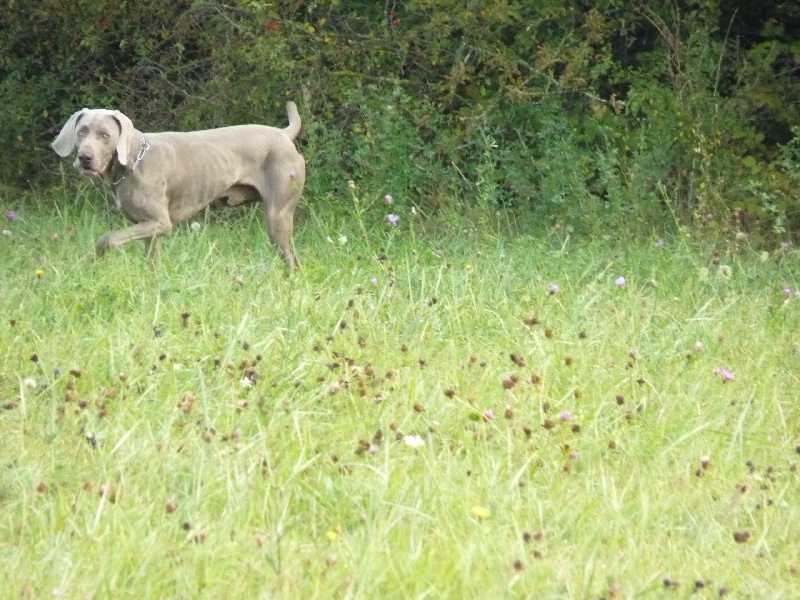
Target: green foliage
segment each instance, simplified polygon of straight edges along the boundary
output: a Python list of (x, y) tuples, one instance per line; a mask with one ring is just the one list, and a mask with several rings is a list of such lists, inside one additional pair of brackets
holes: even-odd
[(412, 0), (408, 2), (277, 2), (178, 0), (151, 5), (100, 0), (67, 4), (46, 0), (32, 4), (10, 2), (0, 7), (5, 36), (0, 39), (0, 92), (8, 101), (0, 107), (0, 179), (7, 183), (46, 183), (56, 161), (47, 145), (69, 113), (84, 105), (120, 107), (145, 129), (192, 129), (249, 121), (281, 124), (285, 119), (283, 104), (288, 97), (300, 102), (306, 128), (300, 142), (310, 164), (309, 194), (336, 198), (350, 177), (372, 190), (408, 195), (419, 205), (500, 206), (531, 211), (547, 221), (577, 224), (589, 217), (605, 223), (616, 217), (647, 222), (673, 214), (688, 223), (710, 213), (725, 215), (728, 229), (795, 220), (796, 191), (778, 158), (800, 114), (795, 72), (800, 58), (792, 27), (800, 18), (790, 3), (732, 10), (721, 0), (663, 0), (635, 5), (622, 0), (464, 2), (459, 0)]

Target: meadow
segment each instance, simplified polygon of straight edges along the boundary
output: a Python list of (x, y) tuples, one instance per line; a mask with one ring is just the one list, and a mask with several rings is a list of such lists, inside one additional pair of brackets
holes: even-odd
[(800, 287), (799, 253), (789, 244), (768, 246), (708, 228), (697, 234), (626, 235), (624, 228), (581, 238), (510, 212), (426, 215), (402, 198), (357, 203), (306, 198), (295, 239), (303, 269), (290, 274), (267, 243), (259, 209), (213, 212), (176, 228), (152, 263), (136, 243), (93, 260), (95, 239), (123, 221), (90, 186), (76, 200), (43, 196), (15, 207), (4, 197), (0, 276), (0, 594), (4, 598), (765, 598), (796, 598), (800, 593), (800, 407), (798, 402)]

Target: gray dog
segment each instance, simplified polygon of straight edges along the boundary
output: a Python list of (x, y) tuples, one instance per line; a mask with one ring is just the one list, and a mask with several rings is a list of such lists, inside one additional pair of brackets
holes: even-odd
[(305, 181), (305, 162), (292, 143), (301, 128), (301, 120), (295, 103), (287, 102), (289, 126), (283, 129), (260, 125), (245, 125), (183, 133), (169, 132), (145, 134), (135, 128), (129, 118), (120, 112), (101, 109), (84, 109), (71, 116), (51, 146), (63, 158), (78, 150), (74, 165), (83, 175), (99, 178), (112, 187), (119, 210), (135, 225), (124, 229), (107, 233), (97, 241), (96, 252), (101, 255), (110, 248), (132, 240), (144, 240), (149, 254), (157, 237), (170, 235), (174, 223), (191, 217), (216, 200), (225, 200), (232, 206), (261, 198), (264, 205), (269, 236), (288, 265), (293, 268), (299, 266), (293, 247), (292, 234), (295, 209)]

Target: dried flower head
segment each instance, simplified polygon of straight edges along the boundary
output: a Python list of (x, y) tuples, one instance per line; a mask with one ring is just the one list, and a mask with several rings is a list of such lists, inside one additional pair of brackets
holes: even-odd
[(524, 358), (518, 354), (512, 352), (509, 355), (510, 360), (517, 366), (521, 368), (525, 367), (526, 363)]
[(734, 531), (733, 536), (735, 543), (746, 543), (750, 539), (751, 535), (749, 531), (745, 530), (739, 531)]

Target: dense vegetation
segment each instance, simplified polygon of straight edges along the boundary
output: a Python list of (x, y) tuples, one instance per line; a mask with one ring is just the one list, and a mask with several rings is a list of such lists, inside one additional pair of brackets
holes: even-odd
[(660, 0), (633, 2), (619, 0), (463, 1), (452, 0), (276, 2), (182, 0), (154, 3), (43, 0), (34, 3), (9, 0), (0, 7), (0, 96), (0, 180), (7, 185), (43, 185), (58, 170), (48, 143), (68, 115), (81, 106), (117, 106), (145, 129), (209, 127), (245, 121), (283, 123), (285, 97), (299, 101), (306, 125), (301, 143), (312, 167), (308, 191), (317, 198), (336, 198), (350, 177), (377, 194), (390, 189), (431, 210), (446, 205), (489, 207), (498, 205), (533, 211), (538, 218), (576, 228), (600, 228), (677, 217), (681, 223), (704, 221), (713, 214), (715, 226), (731, 229), (759, 227), (780, 233), (799, 219), (796, 197), (800, 172), (797, 133), (800, 6), (768, 0), (756, 3), (725, 0)]

